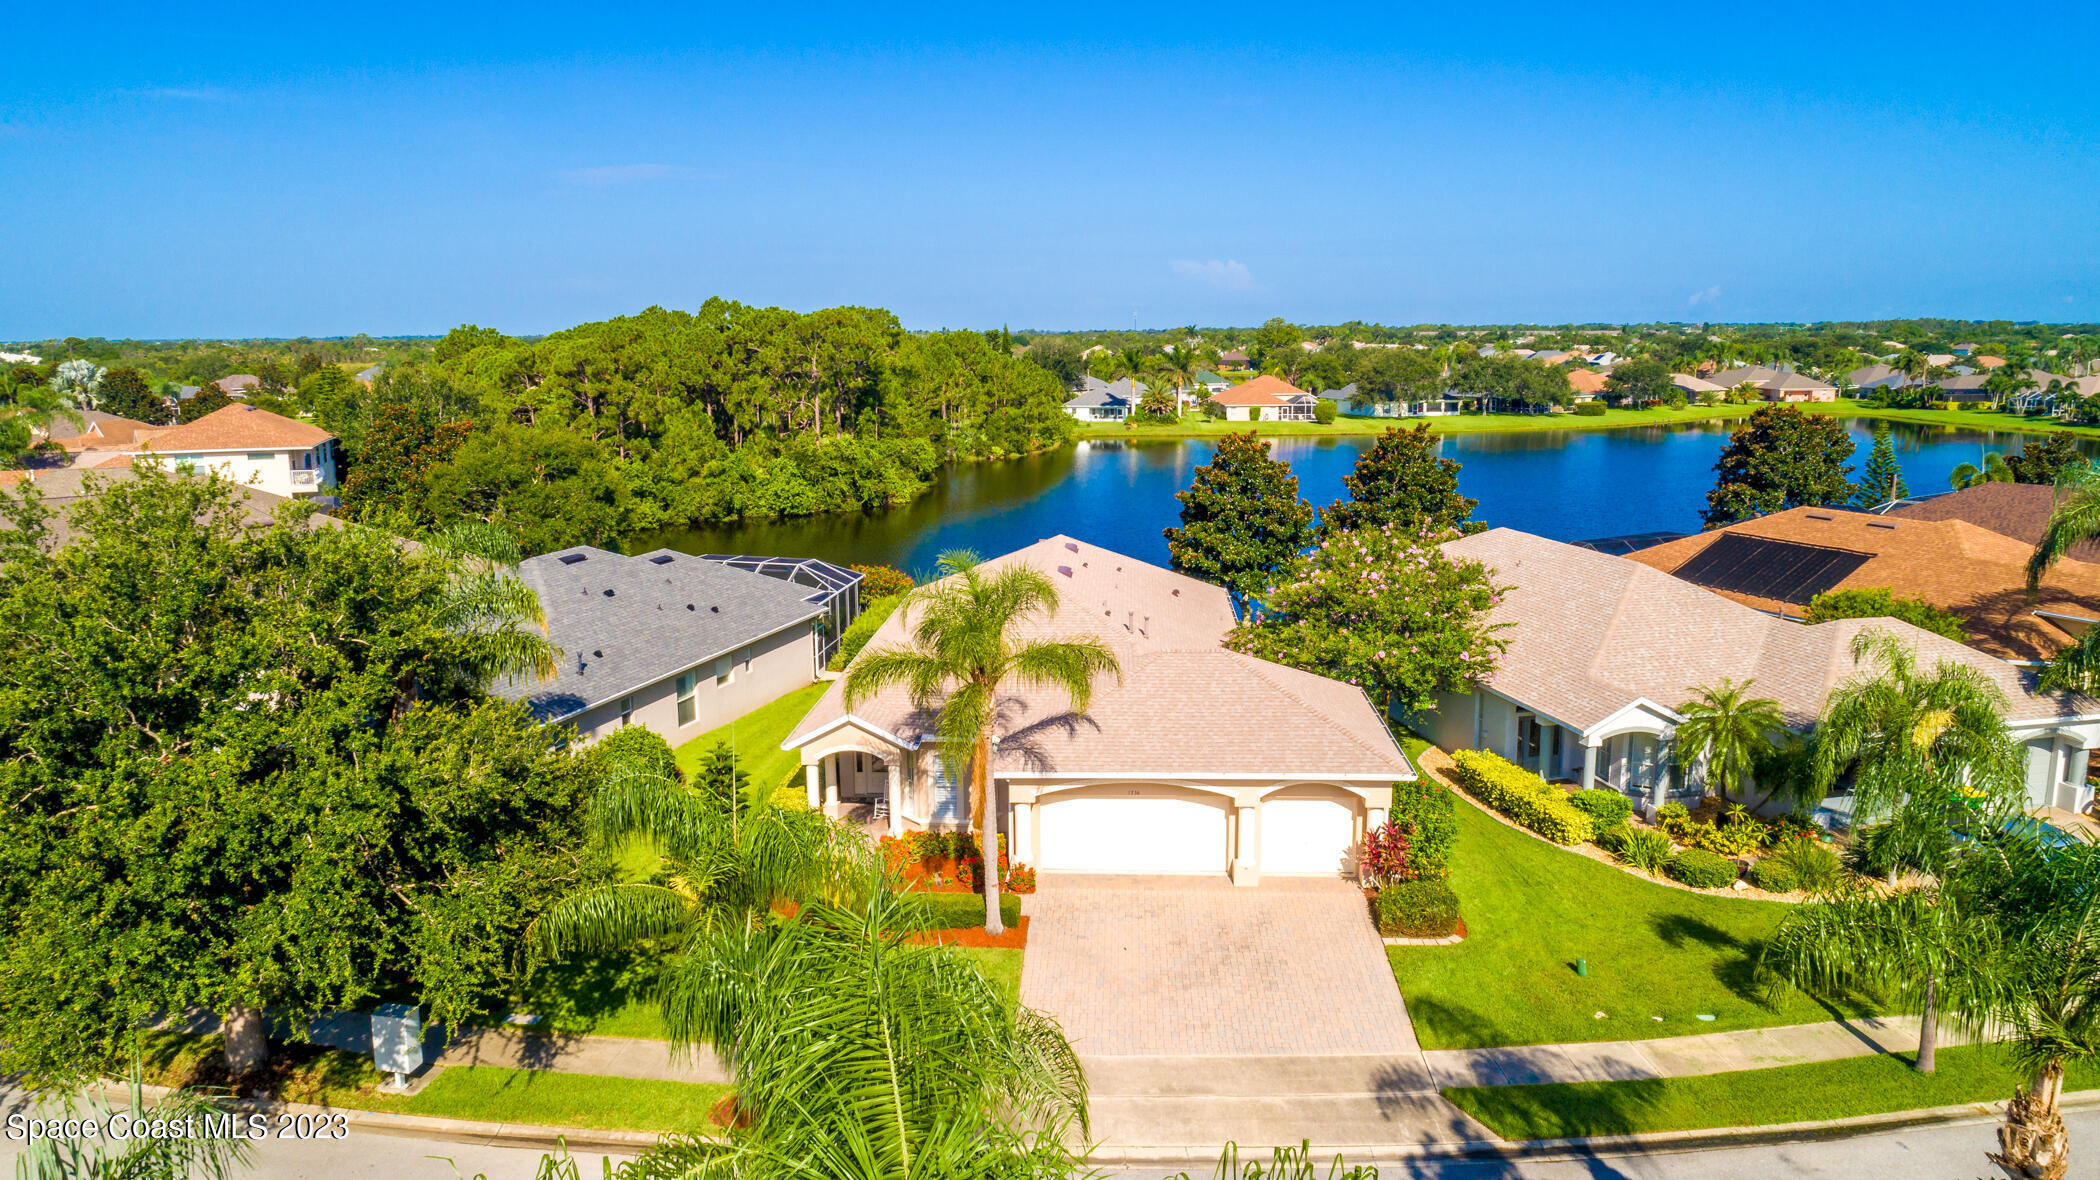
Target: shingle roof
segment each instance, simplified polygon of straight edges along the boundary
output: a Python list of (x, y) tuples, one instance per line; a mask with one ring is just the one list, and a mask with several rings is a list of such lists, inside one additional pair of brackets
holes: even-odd
[(70, 452), (116, 449), (129, 446), (137, 440), (163, 431), (167, 428), (98, 411), (80, 411), (81, 426), (78, 434), (50, 440)]
[(1245, 383), (1212, 395), (1223, 406), (1275, 406), (1287, 404), (1292, 395), (1303, 395), (1305, 391), (1274, 375), (1262, 374)]
[[(1994, 482), (1916, 500), (1888, 510), (1885, 516), (1920, 521), (1960, 520), (2014, 539), (2030, 547), (2040, 542), (2055, 506), (2055, 489), (2046, 485)], [(2100, 563), (2100, 542), (2084, 542), (2070, 550), (2069, 556), (2079, 561)]]
[(1707, 379), (1725, 388), (1734, 388), (1747, 382), (1765, 390), (1801, 390), (1816, 391), (1835, 390), (1829, 384), (1795, 371), (1768, 366), (1748, 366), (1712, 372)]
[(519, 566), (520, 577), (538, 593), (550, 640), (563, 651), (557, 675), (548, 680), (513, 678), (494, 687), (497, 695), (523, 701), (544, 719), (557, 719), (624, 695), (825, 613), (824, 608), (807, 600), (816, 590), (667, 549), (630, 557), (585, 545), (527, 559)]
[[(1901, 596), (1918, 598), (1963, 617), (1972, 645), (2008, 660), (2044, 660), (2069, 643), (2072, 638), (2032, 612), (2038, 608), (2100, 618), (2100, 566), (2079, 560), (2064, 560), (2042, 581), (2038, 599), (2030, 600), (2025, 589), (2025, 567), (2032, 545), (1959, 519), (1921, 520), (1817, 508), (1796, 508), (1686, 537), (1636, 553), (1631, 559), (1667, 572), (1679, 571), (1723, 535), (1762, 537), (1871, 555), (1833, 589), (1884, 587)], [(1780, 610), (1783, 604), (1776, 600), (1718, 590), (1724, 596), (1762, 610)], [(1794, 603), (1792, 613), (1800, 615), (1803, 603)]]
[(1593, 370), (1579, 367), (1568, 371), (1568, 381), (1571, 389), (1576, 392), (1594, 394), (1606, 390), (1606, 376)]
[(2031, 673), (1972, 648), (1894, 620), (1841, 620), (1809, 626), (1776, 618), (1670, 576), (1631, 558), (1608, 555), (1500, 527), (1446, 543), (1447, 553), (1484, 562), (1509, 589), (1489, 618), (1512, 625), (1499, 633), (1509, 642), (1489, 687), (1561, 723), (1586, 731), (1640, 698), (1672, 711), (1697, 689), (1728, 679), (1753, 679), (1755, 694), (1777, 700), (1793, 726), (1812, 724), (1831, 689), (1858, 671), (1848, 651), (1855, 635), (1876, 626), (1897, 636), (1928, 662), (1946, 660), (1974, 666), (2007, 694), (2012, 722), (2039, 722), (2100, 711), (2100, 703), (2081, 697), (2035, 695)]
[(144, 449), (165, 453), (225, 450), (269, 450), (310, 448), (333, 438), (332, 434), (313, 425), (248, 405), (229, 405), (186, 424), (171, 428), (142, 441), (139, 445)]
[(1693, 393), (1722, 392), (1726, 387), (1689, 374), (1673, 373), (1671, 377), (1673, 386), (1684, 392)]
[(1114, 382), (1106, 382), (1088, 375), (1083, 380), (1081, 390), (1063, 404), (1067, 407), (1080, 407), (1114, 405), (1135, 405), (1146, 392), (1146, 388), (1127, 376)]
[(240, 393), (258, 387), (261, 383), (260, 378), (252, 374), (233, 374), (213, 382), (223, 392), (229, 395)]
[[(1221, 643), (1234, 624), (1230, 604), (1223, 589), (1098, 547), (1058, 535), (987, 563), (992, 568), (1023, 562), (1050, 574), (1062, 597), (1055, 616), (1033, 621), (1026, 634), (1038, 636), (1094, 635), (1117, 653), (1123, 680), (1098, 683), (1086, 717), (1070, 718), (1063, 695), (1015, 691), (998, 759), (999, 773), (1313, 777), (1406, 778), (1413, 772), (1375, 708), (1356, 686), (1226, 650)], [(857, 705), (851, 715), (863, 724), (914, 745), (932, 730), (934, 719), (918, 711), (902, 690), (889, 690)], [(783, 745), (793, 749), (846, 719), (842, 683), (834, 683)], [(904, 642), (906, 621), (901, 609), (870, 639), (869, 650)]]

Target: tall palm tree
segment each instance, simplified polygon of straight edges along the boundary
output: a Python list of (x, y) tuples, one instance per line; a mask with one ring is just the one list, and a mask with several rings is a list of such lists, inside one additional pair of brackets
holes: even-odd
[(1985, 455), (1982, 467), (1966, 463), (1957, 465), (1950, 473), (1950, 485), (1957, 490), (1974, 487), (1993, 482), (2016, 482), (2014, 473), (2001, 452), (1990, 452)]
[(1921, 386), (1932, 369), (1926, 353), (1916, 349), (1907, 348), (1892, 362), (1892, 367), (1904, 375), (1912, 386)]
[(1719, 684), (1697, 688), (1692, 699), (1677, 706), (1681, 719), (1675, 731), (1675, 744), (1682, 765), (1687, 767), (1703, 762), (1708, 783), (1718, 786), (1724, 795), (1738, 797), (1752, 783), (1756, 768), (1774, 752), (1774, 735), (1786, 731), (1784, 714), (1777, 700), (1746, 695), (1755, 680), (1747, 679), (1739, 684), (1725, 678)]
[(507, 676), (551, 677), (561, 653), (547, 638), (545, 616), (535, 591), (516, 575), (522, 554), (510, 532), (496, 524), (466, 520), (434, 533), (422, 541), (425, 550), (446, 564), (448, 577), (436, 609), (436, 622), (465, 641), (451, 675), (479, 690)]
[(904, 686), (917, 706), (937, 713), (936, 736), (944, 753), (969, 749), (968, 821), (983, 851), (987, 933), (1002, 933), (995, 824), (990, 813), (992, 760), (1003, 697), (1017, 688), (1045, 689), (1065, 695), (1074, 714), (1085, 712), (1096, 677), (1121, 674), (1117, 659), (1102, 641), (1091, 636), (1048, 639), (1030, 634), (1039, 621), (1055, 616), (1060, 594), (1046, 573), (1018, 563), (987, 571), (973, 552), (952, 550), (939, 557), (940, 580), (915, 589), (898, 610), (910, 634), (910, 644), (865, 650), (846, 672), (844, 694), (848, 709), (887, 687)]
[(904, 932), (914, 926), (917, 899), (871, 886), (851, 906), (814, 902), (794, 918), (716, 929), (666, 979), (673, 1038), (713, 1044), (732, 1074), (739, 1119), (722, 1137), (668, 1136), (636, 1162), (635, 1176), (723, 1176), (759, 1180), (902, 1180), (913, 1177), (1001, 1180), (1072, 1176), (1081, 1170), (1065, 1138), (1087, 1134), (1085, 1079), (1077, 1060), (1055, 1023), (1005, 998), (953, 947), (915, 944)]
[(1134, 382), (1154, 365), (1156, 356), (1148, 352), (1143, 345), (1133, 344), (1117, 349), (1112, 355), (1113, 372), (1119, 377), (1129, 376)]
[(1198, 374), (1209, 363), (1208, 351), (1199, 340), (1185, 339), (1159, 357), (1155, 363), (1156, 372), (1162, 377), (1174, 381), (1177, 402), (1184, 389), (1196, 383)]
[(1997, 969), (1997, 931), (1995, 925), (1957, 892), (1934, 886), (1889, 891), (1856, 884), (1819, 898), (1791, 914), (1761, 952), (1759, 967), (1772, 981), (1830, 996), (1864, 989), (1899, 1010), (1919, 1013), (1922, 1022), (1914, 1068), (1925, 1075), (1935, 1072), (1938, 1023), (1950, 1014), (1969, 1030), (1979, 1030), (1992, 1009), (2000, 978)]
[(2016, 810), (2024, 793), (2021, 748), (2006, 729), (2004, 693), (1976, 669), (1946, 660), (1924, 669), (1913, 647), (1889, 631), (1872, 626), (1854, 636), (1849, 654), (1863, 670), (1834, 689), (1816, 728), (1812, 762), (1814, 787), (1827, 793), (1848, 770), (1852, 777), (1855, 823), (1902, 818), (1901, 830), (1918, 834), (1919, 840), (1910, 852), (1921, 858), (1940, 846), (1927, 840), (1960, 818), (1998, 817)]

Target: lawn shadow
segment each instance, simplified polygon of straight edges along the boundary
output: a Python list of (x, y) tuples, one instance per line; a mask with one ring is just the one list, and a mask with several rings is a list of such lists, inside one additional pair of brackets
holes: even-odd
[(1429, 1030), (1435, 1035), (1423, 1039), (1443, 1048), (1467, 1048), (1500, 1046), (1508, 1043), (1508, 1035), (1503, 1029), (1481, 1014), (1469, 1008), (1419, 996), (1406, 996), (1405, 1002), (1410, 1020), (1418, 1031)]
[(1651, 919), (1651, 928), (1666, 945), (1674, 949), (1701, 947), (1716, 954), (1715, 979), (1738, 997), (1768, 1011), (1776, 1009), (1758, 972), (1758, 964), (1763, 942), (1752, 943), (1707, 921), (1680, 913), (1665, 913)]

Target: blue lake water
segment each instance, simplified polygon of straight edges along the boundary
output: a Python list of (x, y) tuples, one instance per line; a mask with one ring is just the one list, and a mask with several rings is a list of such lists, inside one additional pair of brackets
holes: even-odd
[[(1163, 565), (1167, 558), (1162, 530), (1178, 522), (1177, 493), (1215, 449), (1207, 439), (1132, 443), (1099, 440), (1027, 459), (955, 468), (912, 503), (891, 510), (669, 531), (630, 539), (630, 550), (667, 546), (687, 552), (743, 552), (887, 563), (921, 573), (947, 548), (967, 548), (992, 556), (1060, 532)], [(1695, 531), (1730, 426), (1719, 422), (1591, 431), (1459, 434), (1442, 437), (1439, 453), (1461, 463), (1460, 490), (1479, 501), (1475, 519), (1566, 541), (1657, 530)], [(1949, 473), (1961, 463), (1981, 463), (1985, 452), (2018, 451), (2033, 435), (1897, 423), (1892, 426), (1897, 455), (1912, 495), (1947, 490)], [(1343, 495), (1343, 479), (1371, 438), (1274, 438), (1272, 454), (1291, 463), (1305, 498), (1321, 507)], [(1852, 420), (1847, 426), (1858, 445), (1853, 467), (1863, 467), (1871, 442), (1871, 424)], [(2089, 453), (2100, 457), (2100, 446), (2081, 440)]]

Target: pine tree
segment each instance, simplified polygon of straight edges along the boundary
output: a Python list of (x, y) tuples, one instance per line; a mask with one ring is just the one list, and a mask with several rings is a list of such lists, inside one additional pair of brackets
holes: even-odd
[(1190, 488), (1176, 494), (1182, 505), (1180, 527), (1163, 530), (1175, 570), (1221, 585), (1230, 594), (1236, 615), (1244, 619), (1250, 602), (1266, 594), (1276, 575), (1308, 545), (1312, 535), (1313, 508), (1298, 495), (1298, 482), (1288, 463), (1270, 458), (1268, 445), (1250, 432), (1223, 435), (1211, 463), (1197, 468)]
[(1855, 507), (1869, 509), (1907, 497), (1909, 493), (1894, 453), (1890, 428), (1886, 422), (1877, 422), (1874, 427), (1872, 448), (1852, 501)]

